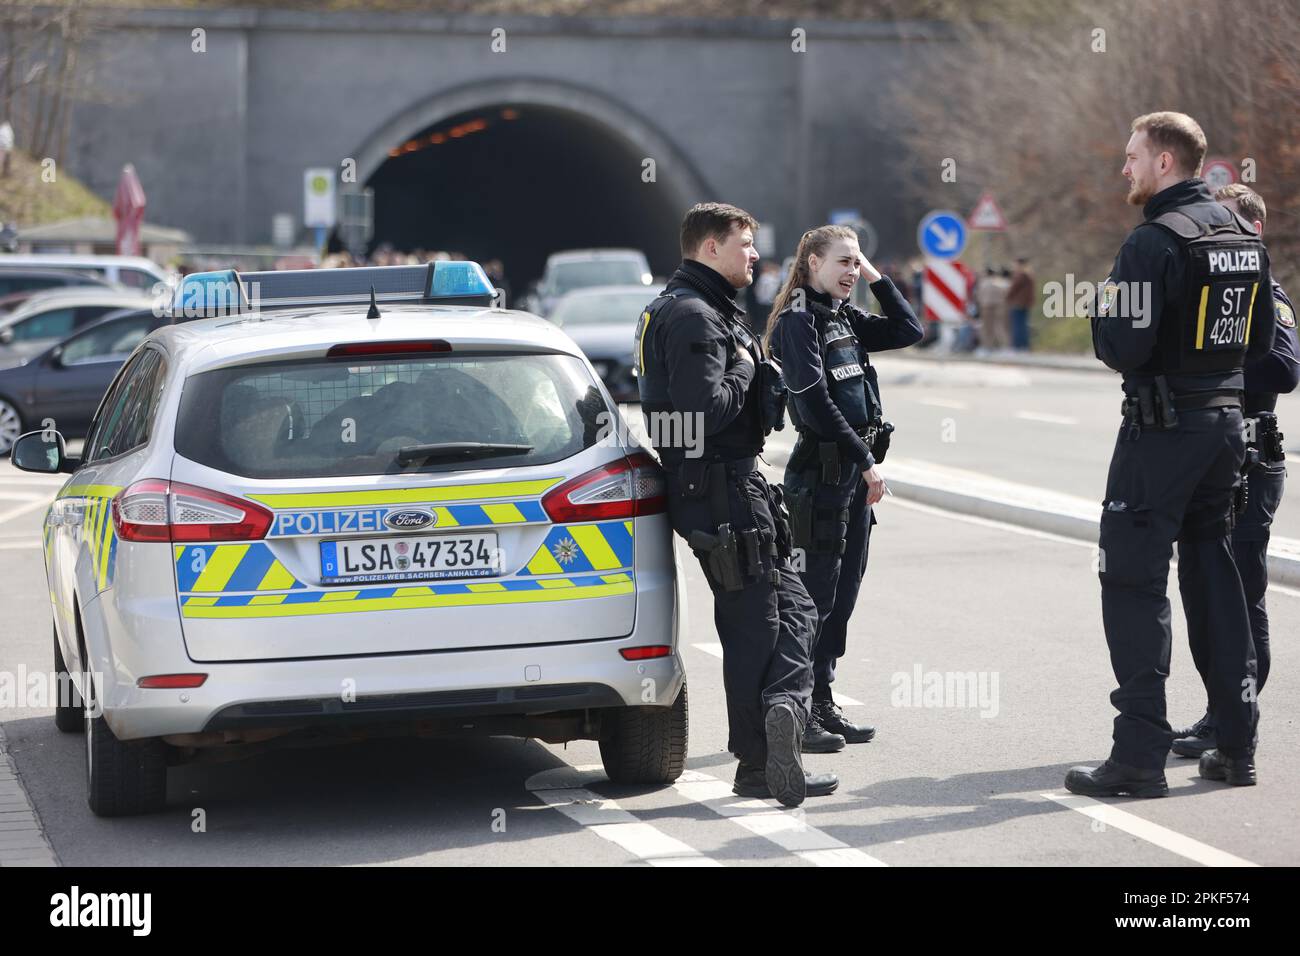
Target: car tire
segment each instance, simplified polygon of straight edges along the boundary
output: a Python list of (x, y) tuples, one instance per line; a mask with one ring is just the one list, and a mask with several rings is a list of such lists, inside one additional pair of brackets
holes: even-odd
[(605, 772), (612, 782), (623, 784), (667, 784), (677, 779), (684, 769), (688, 740), (688, 696), (685, 682), (671, 707), (641, 706), (624, 708), (606, 712), (604, 729), (599, 746)]
[(14, 442), (23, 432), (23, 422), (21, 414), (16, 406), (7, 400), (0, 398), (0, 455), (8, 455)]
[(80, 694), (71, 680), (55, 630), (53, 638), (56, 704), (54, 718), (57, 729), (65, 733), (79, 733), (85, 730), (84, 707)]
[(93, 679), (88, 677), (84, 717), (86, 744), (88, 805), (96, 816), (111, 817), (143, 814), (161, 811), (165, 805), (169, 747), (159, 738), (122, 741), (115, 736), (102, 714), (95, 716)]

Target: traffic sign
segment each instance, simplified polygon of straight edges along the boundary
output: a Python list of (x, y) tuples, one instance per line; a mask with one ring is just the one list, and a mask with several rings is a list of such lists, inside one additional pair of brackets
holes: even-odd
[(926, 320), (955, 324), (965, 321), (968, 285), (966, 277), (956, 262), (943, 259), (928, 259), (925, 264), (922, 299)]
[(304, 206), (303, 225), (308, 228), (331, 228), (335, 225), (336, 219), (334, 169), (326, 168), (309, 168), (304, 171)]
[(876, 254), (878, 247), (878, 235), (872, 224), (863, 215), (859, 209), (832, 209), (828, 218), (828, 222), (833, 225), (846, 225), (855, 230), (858, 236), (859, 244), (862, 255), (869, 260)]
[(936, 259), (949, 260), (957, 258), (965, 248), (966, 240), (966, 228), (963, 218), (957, 213), (946, 210), (936, 210), (929, 213), (922, 219), (918, 228), (918, 244), (923, 254)]
[(986, 191), (980, 197), (968, 220), (968, 225), (972, 230), (1001, 232), (1007, 230), (1007, 222), (1001, 210), (991, 193)]
[(1203, 165), (1202, 176), (1212, 194), (1224, 187), (1237, 181), (1237, 171), (1235, 165), (1230, 161), (1223, 158), (1215, 157), (1206, 160)]

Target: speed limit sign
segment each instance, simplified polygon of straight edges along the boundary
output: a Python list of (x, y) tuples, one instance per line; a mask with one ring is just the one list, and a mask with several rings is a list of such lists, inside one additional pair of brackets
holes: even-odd
[(1237, 181), (1237, 173), (1235, 165), (1227, 159), (1221, 158), (1212, 158), (1204, 161), (1202, 177), (1213, 195), (1220, 189)]

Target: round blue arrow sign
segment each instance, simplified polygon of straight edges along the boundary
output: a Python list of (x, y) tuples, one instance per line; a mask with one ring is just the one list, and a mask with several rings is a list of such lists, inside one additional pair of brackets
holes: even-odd
[(936, 210), (928, 213), (920, 222), (917, 235), (919, 248), (926, 256), (947, 260), (955, 259), (963, 252), (966, 243), (967, 231), (963, 218), (957, 213), (945, 210)]

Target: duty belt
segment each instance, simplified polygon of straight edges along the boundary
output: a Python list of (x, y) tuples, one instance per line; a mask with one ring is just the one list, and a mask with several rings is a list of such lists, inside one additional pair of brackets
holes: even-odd
[(1242, 406), (1244, 393), (1238, 389), (1215, 389), (1201, 390), (1181, 395), (1171, 391), (1165, 376), (1156, 376), (1150, 383), (1126, 384), (1125, 398), (1120, 409), (1129, 425), (1130, 431), (1135, 432), (1141, 428), (1172, 429), (1178, 426), (1178, 412)]

